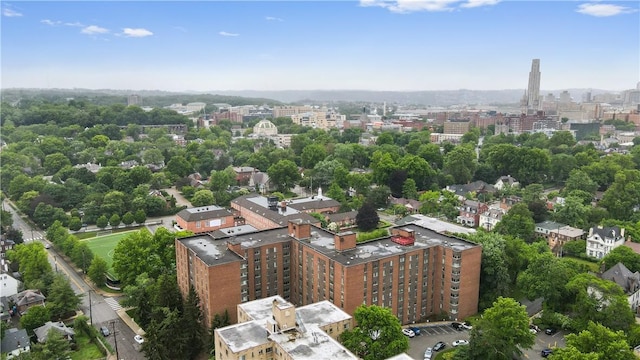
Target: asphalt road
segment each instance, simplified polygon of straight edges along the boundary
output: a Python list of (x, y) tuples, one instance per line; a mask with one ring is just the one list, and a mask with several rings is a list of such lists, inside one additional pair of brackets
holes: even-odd
[[(84, 314), (89, 317), (93, 325), (98, 329), (102, 326), (107, 325), (112, 329), (115, 323), (118, 340), (118, 351), (120, 359), (129, 360), (140, 360), (144, 359), (144, 355), (140, 352), (140, 348), (133, 338), (135, 334), (124, 322), (122, 322), (116, 312), (120, 305), (113, 298), (107, 301), (104, 297), (94, 291), (92, 287), (84, 281), (80, 269), (74, 268), (71, 264), (67, 263), (61, 255), (51, 246), (47, 251), (49, 261), (54, 271), (65, 274), (69, 280), (72, 288), (76, 294), (82, 295), (82, 302), (79, 307)], [(3, 206), (5, 210), (11, 212), (14, 220), (13, 227), (19, 229), (23, 232), (23, 237), (26, 243), (37, 241), (51, 245), (48, 241), (44, 239), (44, 232), (32, 227), (23, 219), (19, 215), (5, 200)], [(109, 340), (115, 350), (115, 339), (112, 335)]]

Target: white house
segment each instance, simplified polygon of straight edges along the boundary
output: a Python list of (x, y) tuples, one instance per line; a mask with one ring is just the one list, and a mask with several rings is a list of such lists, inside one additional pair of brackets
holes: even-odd
[(640, 273), (637, 272), (633, 273), (623, 264), (619, 262), (601, 275), (601, 278), (606, 280), (613, 281), (623, 288), (628, 298), (629, 304), (636, 314), (640, 305)]
[(22, 284), (20, 281), (5, 273), (0, 273), (0, 295), (9, 297), (18, 293), (20, 289)]
[(506, 186), (515, 187), (519, 187), (520, 183), (514, 178), (509, 175), (505, 176), (502, 176), (499, 178), (494, 186), (496, 189), (501, 190)]
[(611, 227), (605, 227), (599, 226), (590, 228), (588, 237), (587, 238), (587, 244), (586, 251), (587, 255), (599, 259), (601, 259), (609, 253), (613, 249), (624, 244), (625, 240), (624, 234), (626, 230), (617, 226)]
[(505, 213), (504, 209), (498, 208), (489, 208), (488, 210), (480, 214), (479, 222), (479, 226), (489, 231), (493, 230), (495, 226), (499, 223)]

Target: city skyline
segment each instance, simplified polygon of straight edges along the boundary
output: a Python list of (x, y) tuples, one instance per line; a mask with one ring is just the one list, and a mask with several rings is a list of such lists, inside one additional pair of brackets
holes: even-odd
[(371, 90), (404, 91), (469, 89), (476, 90), (527, 89), (532, 59), (541, 59), (541, 89), (591, 88), (616, 91), (634, 88), (640, 79), (640, 6), (637, 2), (615, 1), (538, 2), (525, 1), (465, 0), (394, 1), (363, 0), (342, 2), (334, 1), (233, 2), (213, 1), (187, 2), (2, 2), (2, 88), (73, 88), (183, 91), (298, 90)]

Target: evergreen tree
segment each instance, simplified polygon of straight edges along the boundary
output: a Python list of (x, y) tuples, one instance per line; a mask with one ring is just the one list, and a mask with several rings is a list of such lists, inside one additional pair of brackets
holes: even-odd
[(359, 210), (356, 216), (356, 223), (358, 227), (361, 231), (370, 231), (374, 229), (378, 226), (379, 220), (379, 216), (377, 213), (376, 209), (372, 203), (367, 201), (362, 206)]
[(189, 351), (188, 355), (189, 359), (195, 359), (203, 348), (207, 334), (204, 323), (204, 318), (200, 306), (200, 301), (195, 289), (191, 286), (187, 297), (184, 303), (184, 307), (182, 315), (183, 326), (185, 333), (187, 345)]

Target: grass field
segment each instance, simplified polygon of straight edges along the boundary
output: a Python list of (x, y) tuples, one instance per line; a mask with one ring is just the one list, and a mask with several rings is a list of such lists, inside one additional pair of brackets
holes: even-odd
[(109, 269), (111, 269), (113, 258), (113, 251), (118, 242), (123, 238), (127, 236), (134, 231), (115, 233), (98, 237), (95, 237), (82, 241), (85, 242), (95, 255), (103, 259), (107, 262)]

